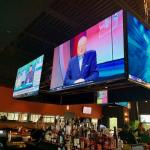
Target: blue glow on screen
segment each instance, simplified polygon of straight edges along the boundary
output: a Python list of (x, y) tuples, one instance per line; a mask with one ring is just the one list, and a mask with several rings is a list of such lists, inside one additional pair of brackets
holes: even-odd
[(112, 80), (113, 76), (114, 76), (114, 77), (118, 75), (119, 76), (120, 74), (120, 76), (124, 74), (124, 58), (123, 58), (121, 59), (120, 59), (104, 63), (97, 65), (98, 66), (99, 74), (100, 79), (103, 80), (108, 78), (109, 79), (111, 78)]
[(128, 34), (128, 50), (129, 68), (129, 77), (133, 79), (134, 80), (141, 81), (139, 80), (146, 82), (146, 83), (150, 83), (150, 30), (149, 30), (135, 17), (128, 13), (128, 19), (127, 17), (128, 26), (127, 24)]
[(117, 102), (119, 103), (116, 102), (115, 104), (125, 107), (128, 107), (128, 102)]

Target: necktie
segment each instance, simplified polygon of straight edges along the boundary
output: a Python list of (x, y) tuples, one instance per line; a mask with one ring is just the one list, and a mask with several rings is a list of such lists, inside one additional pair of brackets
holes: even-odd
[(79, 65), (80, 71), (81, 71), (83, 59), (83, 56), (80, 56), (78, 57), (79, 61)]

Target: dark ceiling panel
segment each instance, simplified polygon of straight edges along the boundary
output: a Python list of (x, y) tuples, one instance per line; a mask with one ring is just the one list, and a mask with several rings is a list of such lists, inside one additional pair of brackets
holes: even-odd
[(30, 29), (29, 29), (25, 31), (28, 32), (45, 40), (48, 42), (57, 44), (58, 41), (62, 41), (62, 39), (69, 35), (73, 33), (73, 31), (74, 31), (72, 27), (64, 22), (60, 21), (55, 17), (50, 15), (50, 14), (46, 15), (44, 17), (34, 24), (33, 25)]
[(43, 42), (31, 37), (27, 36), (26, 36), (22, 39), (21, 39), (17, 45), (20, 50), (21, 48), (23, 52), (25, 50), (27, 51), (31, 53), (31, 54), (36, 53), (37, 56), (46, 52), (47, 51), (51, 50), (53, 48), (49, 45), (51, 44), (49, 44), (44, 43), (43, 45)]
[(44, 3), (43, 0), (22, 0), (20, 1), (16, 0), (10, 1), (12, 0), (1, 0), (0, 3), (0, 43), (1, 43), (0, 47), (0, 51), (2, 51), (3, 48), (17, 37), (32, 21), (44, 11), (47, 10), (50, 4), (51, 0), (44, 0)]
[[(82, 1), (84, 0), (77, 0), (79, 1), (74, 0), (70, 1), (67, 3), (67, 0), (60, 0), (58, 4), (56, 1), (52, 4), (52, 9), (56, 11), (56, 9), (58, 13), (62, 14), (67, 18), (71, 20), (72, 20), (78, 24), (80, 25), (78, 26), (83, 26), (83, 24), (88, 24), (90, 19), (90, 24), (95, 18), (95, 16), (99, 16), (100, 17), (99, 20), (102, 18), (104, 18), (110, 12), (106, 10), (109, 8), (114, 9), (112, 8), (117, 6), (116, 5), (113, 0), (105, 0), (107, 1), (99, 0), (100, 1), (94, 0), (88, 0)], [(66, 4), (63, 8), (62, 5), (65, 3)]]
[(144, 4), (144, 0), (125, 0), (126, 3), (133, 9), (141, 16), (144, 17), (144, 6), (143, 8)]

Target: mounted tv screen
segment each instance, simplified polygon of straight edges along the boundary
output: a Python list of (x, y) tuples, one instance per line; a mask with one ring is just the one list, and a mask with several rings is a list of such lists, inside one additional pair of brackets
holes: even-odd
[(128, 102), (115, 102), (115, 104), (120, 106), (127, 107), (128, 107)]
[(150, 81), (150, 29), (146, 28), (138, 19), (129, 13), (127, 15), (127, 22), (128, 40), (128, 59), (129, 77), (130, 79), (138, 82), (139, 83), (146, 85), (149, 85)]
[(78, 35), (55, 48), (54, 51), (53, 63), (52, 76), (50, 89), (55, 91), (56, 90), (60, 90), (68, 88), (81, 86), (85, 86), (92, 83), (97, 84), (115, 79), (122, 78), (124, 75), (125, 70), (124, 67), (124, 47), (123, 16), (123, 11), (121, 10), (105, 19), (83, 32)]
[(146, 114), (148, 115), (140, 115), (140, 121), (145, 123), (149, 123), (150, 125), (150, 115)]
[(43, 62), (44, 55), (43, 55), (29, 63), (22, 67), (18, 69), (15, 85), (13, 95), (14, 98), (20, 98), (34, 95), (38, 94), (40, 82), (42, 70)]
[(98, 91), (97, 94), (97, 104), (107, 104), (108, 102), (108, 91), (106, 90), (101, 90), (103, 91)]

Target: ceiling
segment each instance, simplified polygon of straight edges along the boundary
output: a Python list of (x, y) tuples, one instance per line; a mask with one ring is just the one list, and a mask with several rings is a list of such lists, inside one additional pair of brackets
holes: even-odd
[(144, 18), (143, 0), (93, 0), (43, 0), (5, 0), (1, 0), (0, 3), (0, 84), (8, 86), (13, 87), (15, 79), (17, 68), (27, 63), (33, 59), (44, 53), (46, 55), (47, 63), (47, 67), (50, 67), (52, 60), (53, 52), (53, 48), (64, 41), (65, 41), (82, 31), (89, 27), (123, 7), (130, 10), (135, 13), (142, 18)]

